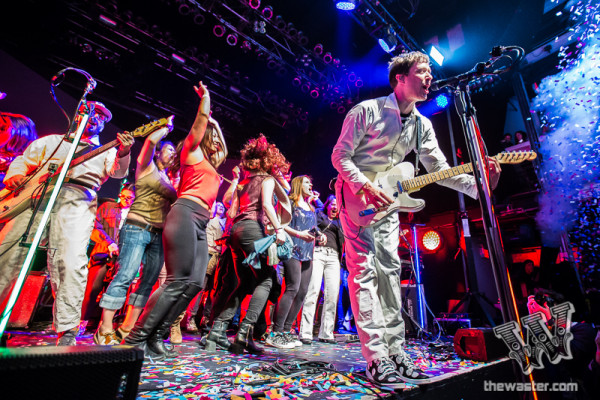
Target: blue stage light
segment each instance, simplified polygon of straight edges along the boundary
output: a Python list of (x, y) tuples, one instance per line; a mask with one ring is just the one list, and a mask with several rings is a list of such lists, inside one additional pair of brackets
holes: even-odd
[(355, 9), (356, 5), (356, 0), (334, 0), (336, 8), (343, 11), (351, 11)]
[(445, 57), (442, 54), (436, 47), (432, 45), (431, 49), (429, 53), (430, 57), (440, 66), (442, 66), (443, 62)]
[(449, 100), (447, 96), (443, 94), (439, 94), (435, 99), (436, 104), (439, 108), (443, 109), (447, 107), (449, 103)]

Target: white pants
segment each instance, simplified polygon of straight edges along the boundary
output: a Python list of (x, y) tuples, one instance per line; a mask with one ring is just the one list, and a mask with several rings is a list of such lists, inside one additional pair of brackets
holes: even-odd
[[(55, 299), (53, 310), (53, 320), (55, 331), (62, 332), (76, 327), (80, 324), (81, 311), (87, 280), (87, 250), (95, 218), (97, 201), (95, 192), (74, 185), (64, 185), (50, 216), (49, 224), (44, 233), (41, 243), (48, 242), (47, 266)], [(29, 248), (19, 246), (18, 242), (25, 230), (33, 211), (28, 209), (7, 223), (0, 233), (0, 302), (10, 294), (10, 288), (16, 279), (25, 260)], [(39, 210), (31, 229), (28, 242), (30, 242), (42, 217), (43, 211)]]
[(314, 251), (313, 258), (313, 268), (311, 278), (303, 307), (300, 330), (300, 338), (305, 339), (312, 339), (315, 311), (323, 279), (324, 279), (324, 297), (320, 328), (318, 336), (321, 339), (334, 339), (333, 333), (335, 322), (335, 318), (339, 293), (340, 279), (340, 265), (338, 252), (329, 247), (316, 246)]
[[(348, 281), (351, 303), (361, 344), (363, 356), (368, 363), (376, 359), (403, 353), (405, 329), (401, 313), (401, 297), (399, 272), (402, 268), (398, 254), (399, 238), (399, 219), (397, 213), (393, 213), (373, 226), (368, 228), (358, 226), (352, 222), (346, 213), (346, 209), (342, 206), (340, 214), (340, 219), (346, 240), (345, 245), (346, 261), (349, 273)], [(342, 179), (338, 179), (336, 186), (338, 195)], [(338, 202), (343, 198), (338, 196)]]

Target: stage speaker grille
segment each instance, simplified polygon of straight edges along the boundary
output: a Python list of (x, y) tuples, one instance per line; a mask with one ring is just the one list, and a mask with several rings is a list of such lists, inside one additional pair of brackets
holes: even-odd
[(470, 329), (458, 329), (454, 337), (454, 348), (457, 354), (461, 357), (477, 361), (491, 361), (508, 355), (509, 350), (502, 341), (495, 336), (491, 328), (472, 328)]
[(136, 398), (142, 364), (144, 359), (143, 351), (132, 346), (67, 346), (63, 347), (45, 346), (23, 348), (0, 348), (0, 385), (5, 393), (12, 393), (15, 398), (34, 399), (120, 399), (127, 400)]

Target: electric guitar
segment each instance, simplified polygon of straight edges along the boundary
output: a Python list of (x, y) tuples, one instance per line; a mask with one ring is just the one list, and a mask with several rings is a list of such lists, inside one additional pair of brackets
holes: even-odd
[[(373, 225), (392, 212), (416, 212), (422, 210), (425, 206), (425, 201), (421, 199), (416, 199), (409, 196), (410, 193), (417, 191), (423, 187), (435, 182), (473, 171), (473, 167), (471, 163), (461, 165), (444, 170), (420, 176), (414, 178), (414, 166), (408, 162), (403, 162), (387, 171), (377, 173), (373, 172), (363, 172), (374, 186), (382, 190), (395, 201), (390, 205), (377, 208), (371, 204), (367, 204), (363, 191), (354, 196), (348, 185), (343, 185), (343, 193), (346, 210), (349, 217), (355, 224), (365, 227)], [(503, 152), (494, 157), (500, 164), (516, 164), (534, 159), (538, 156), (534, 151), (522, 152)]]
[[(10, 190), (6, 188), (0, 191), (0, 223), (5, 222), (13, 218), (31, 206), (33, 200), (39, 199), (39, 192), (49, 173), (48, 168), (50, 163), (46, 163), (43, 168), (40, 168), (30, 175), (27, 180), (14, 190)], [(170, 117), (157, 120), (139, 127), (130, 132), (134, 137), (144, 137), (157, 130), (163, 127), (173, 127), (173, 116)], [(119, 145), (119, 141), (116, 139), (72, 160), (70, 167), (75, 167), (108, 150)], [(48, 193), (53, 187), (58, 175), (64, 164), (52, 173), (51, 181), (48, 187)]]

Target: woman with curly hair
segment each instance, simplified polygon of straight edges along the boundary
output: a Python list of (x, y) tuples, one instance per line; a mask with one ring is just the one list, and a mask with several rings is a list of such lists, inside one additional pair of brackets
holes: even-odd
[(166, 218), (162, 237), (167, 275), (165, 282), (151, 296), (142, 314), (124, 343), (144, 349), (147, 355), (159, 360), (177, 354), (166, 349), (163, 340), (173, 323), (202, 288), (208, 262), (208, 249), (206, 237), (206, 229), (210, 216), (210, 209), (216, 200), (221, 178), (216, 170), (225, 159), (227, 150), (223, 136), (217, 122), (210, 117), (210, 97), (206, 86), (201, 82), (194, 89), (201, 100), (194, 123), (184, 141), (179, 159), (181, 167), (177, 198)]
[[(263, 349), (254, 343), (253, 338), (254, 326), (267, 301), (273, 282), (273, 268), (267, 265), (266, 257), (260, 257), (260, 267), (254, 267), (243, 263), (247, 256), (254, 251), (254, 242), (274, 232), (276, 236), (276, 243), (280, 244), (286, 241), (283, 225), (274, 205), (274, 195), (277, 199), (279, 211), (289, 206), (289, 200), (285, 191), (275, 178), (288, 172), (289, 164), (273, 143), (269, 144), (262, 134), (257, 138), (250, 140), (241, 152), (242, 167), (247, 173), (234, 193), (229, 216), (234, 218), (230, 236), (230, 243), (237, 280), (234, 290), (229, 293), (222, 293), (223, 298), (216, 298), (213, 304), (227, 304), (215, 320), (207, 339), (206, 350), (213, 350), (217, 347), (227, 349), (239, 355), (245, 350), (254, 354), (261, 354)], [(241, 323), (233, 345), (228, 340), (225, 331), (244, 297), (250, 292), (252, 296), (245, 317)]]

